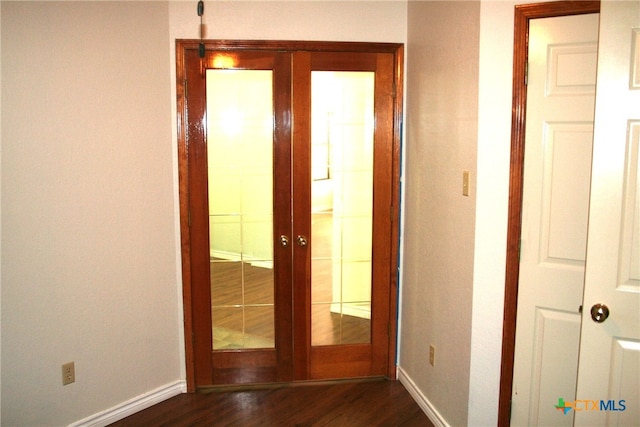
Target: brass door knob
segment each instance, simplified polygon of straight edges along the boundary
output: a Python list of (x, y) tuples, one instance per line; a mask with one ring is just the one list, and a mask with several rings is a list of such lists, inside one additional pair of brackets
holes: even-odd
[(307, 240), (306, 236), (300, 235), (299, 234), (296, 238), (296, 240), (297, 244), (301, 247), (303, 247), (307, 246)]
[(608, 308), (605, 304), (598, 303), (598, 304), (593, 305), (590, 311), (592, 320), (597, 323), (603, 323), (609, 316), (610, 312)]

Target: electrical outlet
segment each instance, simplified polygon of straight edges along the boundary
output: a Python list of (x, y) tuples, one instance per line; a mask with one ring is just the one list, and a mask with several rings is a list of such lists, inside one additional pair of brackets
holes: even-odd
[(434, 345), (430, 345), (429, 350), (429, 363), (433, 368), (435, 365), (435, 349)]
[(72, 383), (75, 382), (75, 367), (74, 362), (69, 362), (62, 365), (62, 386), (67, 385)]

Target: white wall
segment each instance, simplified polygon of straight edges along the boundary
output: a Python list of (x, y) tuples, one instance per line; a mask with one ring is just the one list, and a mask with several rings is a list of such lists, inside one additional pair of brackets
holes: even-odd
[[(404, 42), (406, 38), (406, 2), (402, 0), (364, 1), (357, 0), (353, 1), (235, 1), (205, 1), (204, 23), (207, 27), (206, 37), (212, 39), (232, 39), (301, 40), (395, 42)], [(173, 1), (170, 5), (171, 29), (171, 39), (180, 38), (199, 38), (199, 18), (196, 13), (196, 2), (186, 1)]]
[(481, 1), (479, 93), (478, 162), (475, 250), (472, 337), (468, 425), (496, 425), (497, 419), (501, 357), (505, 270), (511, 123), (514, 1)]
[[(171, 100), (168, 3), (157, 2), (2, 2), (2, 207), (2, 425), (65, 425), (181, 379), (181, 330), (175, 208)], [(61, 363), (76, 361), (76, 383), (61, 386)]]
[[(402, 277), (401, 329), (399, 362), (401, 378), (405, 377), (418, 389), (422, 399), (440, 417), (440, 421), (452, 425), (466, 425), (469, 382), (475, 215), (476, 142), (477, 138), (478, 61), (480, 6), (478, 2), (430, 2), (409, 2), (408, 13), (406, 141), (404, 210), (405, 214)], [(462, 196), (462, 177), (465, 170), (470, 171), (472, 181), (470, 197)], [(429, 365), (429, 344), (436, 347), (435, 368)]]

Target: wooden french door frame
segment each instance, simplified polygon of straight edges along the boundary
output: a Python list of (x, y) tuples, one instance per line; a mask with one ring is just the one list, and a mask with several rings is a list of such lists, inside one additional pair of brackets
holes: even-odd
[[(387, 130), (393, 135), (389, 152), (391, 168), (385, 172), (390, 175), (392, 184), (388, 191), (391, 202), (390, 211), (390, 225), (386, 241), (391, 249), (389, 259), (375, 261), (387, 264), (389, 297), (388, 306), (384, 308), (388, 313), (388, 347), (386, 360), (376, 362), (385, 366), (384, 375), (390, 378), (395, 378), (395, 364), (397, 324), (398, 254), (400, 183), (400, 154), (402, 111), (402, 85), (403, 45), (395, 43), (317, 42), (271, 41), (212, 41), (208, 40), (203, 42), (206, 50), (224, 51), (279, 52), (319, 52), (350, 53), (393, 53), (393, 94), (392, 129)], [(176, 89), (177, 99), (178, 159), (182, 269), (186, 371), (187, 391), (194, 392), (198, 383), (196, 368), (197, 351), (202, 351), (202, 346), (195, 346), (195, 331), (199, 327), (194, 319), (194, 308), (199, 304), (210, 304), (194, 298), (192, 281), (194, 269), (191, 254), (193, 243), (208, 236), (195, 236), (190, 233), (190, 214), (189, 185), (194, 178), (189, 169), (189, 157), (201, 155), (189, 142), (190, 125), (188, 119), (189, 113), (203, 115), (203, 111), (191, 111), (187, 101), (188, 88), (186, 82), (189, 73), (204, 73), (204, 65), (197, 69), (188, 69), (186, 60), (189, 55), (198, 55), (201, 40), (176, 40), (177, 85)], [(290, 118), (282, 116), (280, 125), (285, 125)], [(275, 94), (286, 98), (287, 93)], [(286, 54), (279, 59), (286, 61)], [(292, 377), (287, 372), (285, 378)]]
[(520, 254), (519, 255), (522, 218), (524, 155), (526, 120), (527, 88), (526, 83), (526, 69), (528, 60), (529, 24), (531, 19), (594, 13), (600, 13), (600, 1), (559, 1), (553, 2), (519, 5), (515, 6), (514, 29), (513, 94), (509, 195), (505, 284), (505, 293), (503, 323), (503, 331), (498, 418), (498, 426), (510, 426), (515, 343)]

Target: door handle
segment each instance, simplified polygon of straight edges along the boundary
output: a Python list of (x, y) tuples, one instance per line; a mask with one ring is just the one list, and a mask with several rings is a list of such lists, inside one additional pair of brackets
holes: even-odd
[(296, 238), (296, 240), (297, 244), (301, 247), (303, 247), (307, 246), (307, 240), (306, 236), (300, 235), (299, 234)]
[(597, 323), (603, 323), (609, 316), (610, 312), (608, 308), (605, 304), (598, 303), (593, 305), (590, 311), (592, 320)]
[(286, 247), (289, 245), (289, 238), (285, 235), (281, 235), (279, 239), (281, 246)]

